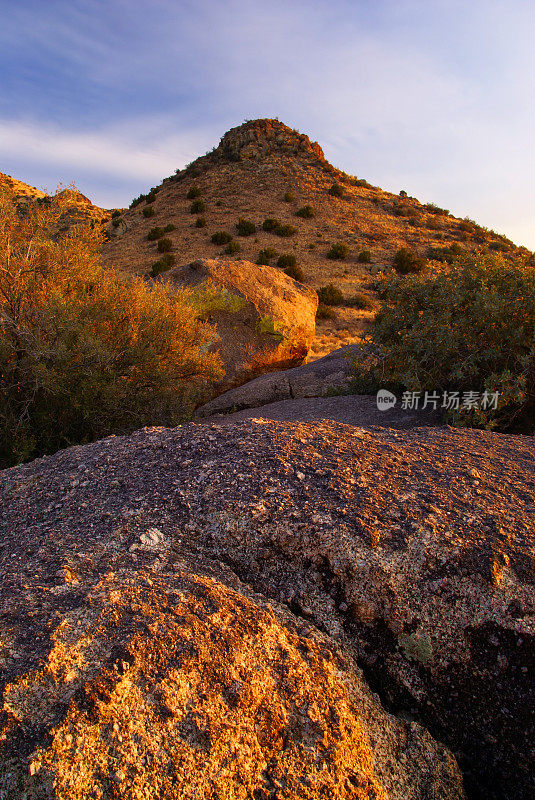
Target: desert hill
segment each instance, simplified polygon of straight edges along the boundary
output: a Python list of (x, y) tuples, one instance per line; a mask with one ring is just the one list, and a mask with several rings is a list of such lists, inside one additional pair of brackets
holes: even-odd
[(3, 707), (0, 725), (0, 787), (5, 800), (116, 798), (167, 800), (195, 797), (278, 800), (463, 800), (460, 767), (468, 800), (527, 800), (533, 798), (533, 564), (533, 438), (434, 427), (400, 430), (351, 426), (328, 421), (274, 422), (259, 418), (236, 424), (190, 424), (174, 429), (148, 429), (67, 450), (0, 473), (0, 548), (2, 622), (0, 660)]
[[(174, 227), (163, 235), (171, 241), (171, 253), (177, 264), (186, 264), (198, 258), (240, 257), (256, 263), (260, 252), (272, 247), (279, 254), (294, 255), (312, 289), (332, 282), (341, 289), (347, 301), (359, 291), (373, 300), (373, 274), (391, 266), (394, 253), (403, 246), (426, 258), (429, 248), (446, 248), (456, 243), (466, 250), (485, 248), (504, 252), (514, 258), (530, 257), (526, 250), (468, 220), (462, 220), (433, 205), (425, 205), (402, 192), (397, 196), (338, 170), (326, 161), (320, 146), (277, 120), (264, 119), (247, 122), (227, 132), (217, 147), (133, 202), (133, 206), (108, 225), (109, 242), (104, 247), (103, 256), (107, 265), (146, 275), (159, 257), (157, 240), (146, 239), (152, 228)], [(316, 356), (359, 338), (374, 310), (359, 310), (348, 305), (339, 307), (335, 321), (319, 321)], [(227, 232), (239, 246), (239, 252), (226, 254), (224, 245), (212, 243), (211, 238), (216, 232)], [(253, 222), (257, 230), (249, 235), (239, 235), (236, 226), (241, 218)], [(275, 219), (288, 228), (265, 231), (262, 226), (266, 219)], [(333, 244), (347, 247), (346, 257), (328, 258)], [(362, 251), (370, 251), (369, 264), (358, 260)], [(277, 265), (277, 255), (269, 263)]]

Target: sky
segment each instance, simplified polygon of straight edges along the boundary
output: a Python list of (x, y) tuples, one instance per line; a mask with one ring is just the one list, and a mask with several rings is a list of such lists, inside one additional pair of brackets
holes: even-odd
[(459, 216), (467, 216), (535, 250), (535, 46), (535, 2), (531, 0), (312, 0), (20, 0), (0, 0), (0, 171), (48, 191), (73, 182), (98, 205), (118, 208), (216, 145), (224, 132), (250, 118), (275, 117), (319, 142), (333, 165), (392, 192), (406, 191), (423, 202), (433, 202)]

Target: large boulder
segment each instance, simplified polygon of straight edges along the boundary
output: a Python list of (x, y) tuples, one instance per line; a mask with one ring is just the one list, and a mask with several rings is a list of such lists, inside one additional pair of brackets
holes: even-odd
[(294, 366), (306, 360), (315, 332), (315, 315), (318, 303), (316, 292), (291, 278), (280, 270), (267, 266), (256, 265), (244, 260), (201, 259), (188, 265), (177, 267), (165, 273), (164, 279), (186, 287), (215, 287), (223, 292), (222, 296), (214, 298), (207, 318), (216, 325), (218, 339), (213, 348), (220, 351), (226, 374), (216, 390), (220, 393), (231, 387), (242, 384), (261, 374)]
[[(459, 760), (470, 799), (531, 800), (535, 791), (533, 767), (534, 717), (534, 439), (469, 430), (360, 428), (332, 422), (289, 423), (254, 420), (236, 425), (190, 424), (174, 430), (152, 429), (75, 448), (1, 473), (0, 551), (4, 704), (0, 758), (4, 797), (76, 798), (87, 797), (146, 797), (321, 798), (445, 798), (461, 796), (455, 764), (436, 739), (449, 746)], [(370, 698), (355, 662), (380, 700)]]

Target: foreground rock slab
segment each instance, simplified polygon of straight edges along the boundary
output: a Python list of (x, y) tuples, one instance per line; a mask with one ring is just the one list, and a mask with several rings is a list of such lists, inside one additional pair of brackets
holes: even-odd
[(468, 797), (527, 800), (533, 796), (534, 525), (535, 491), (533, 439), (454, 429), (364, 429), (332, 422), (289, 423), (256, 420), (234, 425), (190, 424), (174, 430), (152, 429), (70, 450), (1, 473), (2, 657), (3, 698), (0, 784), (5, 798), (151, 797), (314, 798), (461, 798), (463, 793), (455, 761), (439, 740), (453, 751), (461, 766)]

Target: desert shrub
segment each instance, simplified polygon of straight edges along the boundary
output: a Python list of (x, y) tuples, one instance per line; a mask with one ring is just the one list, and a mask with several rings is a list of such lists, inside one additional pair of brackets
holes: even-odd
[(277, 263), (277, 267), (284, 269), (290, 267), (295, 267), (297, 263), (296, 255), (288, 253), (284, 253), (279, 256)]
[(190, 209), (190, 214), (200, 214), (206, 210), (206, 204), (202, 199), (197, 199), (192, 202)]
[(130, 204), (130, 209), (134, 208), (141, 203), (146, 200), (146, 195), (144, 194), (140, 194), (140, 195), (132, 200)]
[(451, 264), (455, 258), (459, 257), (463, 252), (462, 247), (457, 243), (453, 243), (448, 247), (435, 247), (437, 248), (430, 247), (427, 251), (427, 259), (433, 260)]
[(284, 273), (295, 280), (304, 284), (305, 280), (305, 275), (303, 270), (300, 266), (296, 265), (290, 265), (284, 269)]
[(328, 193), (329, 195), (340, 198), (344, 196), (344, 192), (343, 188), (339, 183), (335, 183), (329, 188)]
[(200, 188), (196, 186), (192, 186), (189, 190), (186, 195), (187, 199), (193, 200), (200, 197), (202, 193)]
[(359, 263), (364, 263), (366, 264), (371, 262), (371, 251), (367, 250), (362, 250), (359, 254), (357, 259)]
[(211, 241), (213, 244), (220, 245), (228, 244), (233, 238), (231, 234), (225, 231), (220, 231), (215, 233), (211, 237)]
[(417, 256), (417, 255), (407, 248), (401, 248), (396, 253), (393, 260), (394, 269), (400, 274), (404, 275), (421, 272), (425, 266), (425, 261)]
[(111, 217), (113, 219), (121, 216), (121, 212), (117, 209), (116, 209), (112, 212)]
[(215, 204), (217, 207), (221, 207), (223, 204), (221, 200), (217, 200), (215, 203)]
[(512, 248), (508, 244), (502, 241), (492, 241), (489, 245), (490, 249), (499, 252), (507, 252)]
[(288, 191), (284, 194), (283, 199), (284, 201), (290, 203), (294, 201), (294, 196), (292, 192)]
[(472, 232), (474, 229), (474, 223), (471, 221), (466, 219), (462, 219), (458, 224), (459, 230), (466, 232)]
[(269, 265), (272, 260), (278, 255), (277, 251), (273, 248), (269, 247), (260, 251), (256, 263), (260, 265)]
[(319, 302), (325, 305), (330, 306), (339, 305), (343, 303), (343, 295), (341, 291), (331, 283), (321, 288), (317, 291)]
[(441, 230), (443, 226), (443, 224), (438, 219), (434, 217), (429, 217), (425, 222), (427, 229), (432, 230)]
[(493, 392), (500, 392), (497, 412), (490, 409), (461, 409), (450, 416), (454, 422), (504, 430), (522, 430), (531, 434), (535, 431), (535, 272), (528, 266), (508, 262), (503, 257), (477, 254), (461, 256), (453, 265), (443, 264), (427, 274), (402, 279), (394, 275), (383, 280), (383, 301), (375, 323), (373, 338), (382, 355), (377, 370), (389, 378), (400, 382), (410, 391), (424, 391)]
[(373, 310), (375, 306), (372, 300), (366, 295), (362, 293), (357, 293), (345, 301), (345, 305), (355, 308), (359, 310)]
[(102, 235), (100, 227), (77, 225), (61, 233), (58, 221), (64, 208), (60, 199), (47, 208), (32, 204), (22, 216), (18, 211), (13, 196), (4, 191), (0, 196), (0, 462), (5, 466), (76, 444), (150, 425), (175, 425), (186, 418), (206, 381), (222, 375), (218, 356), (207, 351), (214, 338), (214, 328), (200, 321), (189, 301), (190, 293), (165, 285), (150, 285), (141, 278), (127, 278), (100, 266), (99, 257)]
[(195, 227), (200, 228), (205, 227), (206, 225), (206, 218), (201, 216), (196, 219), (195, 223)]
[(275, 218), (266, 218), (262, 225), (263, 230), (267, 232), (271, 232), (275, 230), (280, 224), (279, 220)]
[(315, 216), (315, 211), (312, 205), (306, 205), (299, 209), (295, 212), (296, 216), (307, 219)]
[(320, 302), (317, 309), (316, 314), (316, 319), (336, 319), (336, 313), (332, 307), (321, 302)]
[(256, 226), (252, 221), (242, 218), (241, 217), (236, 225), (238, 235), (246, 237), (255, 233), (256, 231)]
[(448, 216), (450, 212), (446, 209), (440, 207), (433, 203), (429, 203), (424, 206), (427, 212), (440, 216)]
[(152, 205), (147, 205), (142, 209), (142, 213), (145, 218), (149, 218), (155, 215), (155, 213), (154, 209)]
[(407, 198), (407, 192), (404, 190), (400, 190), (399, 195), (399, 196), (403, 198)]
[(148, 233), (146, 238), (150, 241), (155, 241), (161, 238), (164, 234), (164, 229), (161, 227), (153, 227)]
[(230, 255), (241, 251), (241, 246), (239, 242), (237, 241), (233, 240), (229, 242), (225, 248), (225, 253)]
[(145, 202), (148, 204), (152, 203), (156, 198), (158, 191), (159, 193), (159, 188), (153, 187), (145, 197)]
[(297, 228), (289, 224), (278, 224), (274, 229), (274, 233), (281, 237), (286, 238), (293, 236), (297, 233)]
[(175, 256), (170, 253), (165, 253), (162, 258), (155, 262), (152, 266), (150, 273), (151, 277), (156, 277), (160, 274), (168, 270), (173, 267), (176, 262)]
[(157, 251), (161, 253), (167, 253), (171, 251), (172, 247), (172, 240), (166, 237), (158, 239)]
[(122, 220), (120, 217), (117, 217), (112, 219), (112, 225), (114, 229), (118, 228)]
[(164, 228), (164, 233), (168, 233), (174, 231), (176, 228), (177, 227), (173, 224), (167, 224)]
[(343, 243), (334, 243), (326, 254), (329, 259), (346, 259), (349, 253), (349, 248), (347, 244)]

